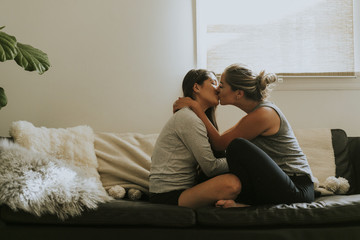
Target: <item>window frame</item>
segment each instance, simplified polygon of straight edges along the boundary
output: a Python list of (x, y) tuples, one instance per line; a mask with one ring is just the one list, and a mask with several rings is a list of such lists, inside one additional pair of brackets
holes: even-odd
[[(353, 0), (353, 12), (354, 20), (353, 22), (354, 26), (353, 30), (354, 32), (354, 56), (355, 76), (283, 76), (279, 75), (277, 87), (273, 90), (278, 91), (312, 91), (335, 90), (360, 90), (360, 0)], [(199, 42), (204, 38), (205, 30), (200, 13), (197, 9), (200, 9), (202, 4), (206, 3), (206, 0), (196, 0), (196, 9), (195, 13), (196, 15), (196, 60), (197, 68), (205, 68), (205, 63), (200, 56), (206, 56), (206, 48)]]

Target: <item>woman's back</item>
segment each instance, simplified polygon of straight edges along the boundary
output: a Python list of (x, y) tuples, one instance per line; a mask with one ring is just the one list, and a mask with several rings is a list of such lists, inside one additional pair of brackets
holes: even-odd
[(270, 107), (276, 111), (280, 118), (280, 127), (279, 131), (275, 134), (270, 136), (259, 136), (250, 141), (255, 144), (269, 155), (279, 166), (285, 173), (290, 174), (295, 174), (293, 173), (309, 175), (312, 179), (312, 174), (306, 157), (304, 153), (303, 153), (290, 125), (285, 116), (277, 106), (271, 102), (267, 101), (263, 101), (253, 110), (255, 110), (261, 107)]

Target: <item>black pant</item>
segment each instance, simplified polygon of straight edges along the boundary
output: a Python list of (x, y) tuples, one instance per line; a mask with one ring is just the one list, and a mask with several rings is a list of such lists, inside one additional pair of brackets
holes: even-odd
[(240, 180), (242, 184), (242, 190), (236, 201), (252, 205), (267, 204), (294, 203), (297, 202), (312, 202), (314, 199), (314, 186), (312, 181), (309, 176), (305, 175), (289, 177), (264, 151), (249, 141), (241, 138), (239, 138), (232, 141), (227, 148), (226, 155), (229, 167), (231, 173), (235, 174)]

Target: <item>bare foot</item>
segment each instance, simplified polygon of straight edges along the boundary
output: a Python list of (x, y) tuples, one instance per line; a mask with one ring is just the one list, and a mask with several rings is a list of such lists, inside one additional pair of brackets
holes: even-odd
[(243, 204), (241, 203), (237, 203), (233, 200), (220, 200), (216, 202), (215, 206), (218, 207), (226, 208), (239, 207), (250, 207), (250, 205)]

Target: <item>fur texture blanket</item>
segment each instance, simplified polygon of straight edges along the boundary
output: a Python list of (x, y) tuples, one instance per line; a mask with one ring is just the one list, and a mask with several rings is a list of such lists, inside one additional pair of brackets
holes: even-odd
[(93, 171), (94, 176), (100, 177), (96, 171), (98, 165), (94, 150), (94, 134), (92, 129), (88, 126), (79, 126), (68, 128), (57, 128), (35, 127), (32, 123), (25, 121), (17, 121), (12, 123), (9, 131), (15, 142), (24, 147), (30, 150), (37, 152), (45, 153), (50, 156), (63, 160), (80, 167), (84, 167)]
[(0, 141), (0, 204), (5, 204), (14, 210), (23, 210), (38, 216), (45, 214), (55, 214), (61, 219), (65, 219), (72, 216), (80, 215), (84, 209), (96, 209), (99, 202), (104, 202), (110, 199), (105, 191), (96, 177), (89, 177), (88, 172), (84, 169), (62, 160), (53, 157), (46, 154), (32, 151), (5, 139)]
[(69, 216), (79, 215), (86, 208), (93, 209), (97, 207), (97, 203), (107, 201), (111, 199), (103, 187), (97, 169), (97, 161), (94, 148), (94, 132), (89, 126), (79, 126), (71, 128), (56, 128), (36, 127), (27, 121), (17, 121), (10, 126), (10, 134), (14, 139), (15, 143), (2, 141), (0, 148), (0, 204), (6, 204), (15, 210), (20, 209), (30, 212), (39, 216), (45, 213), (55, 214), (63, 219)]

